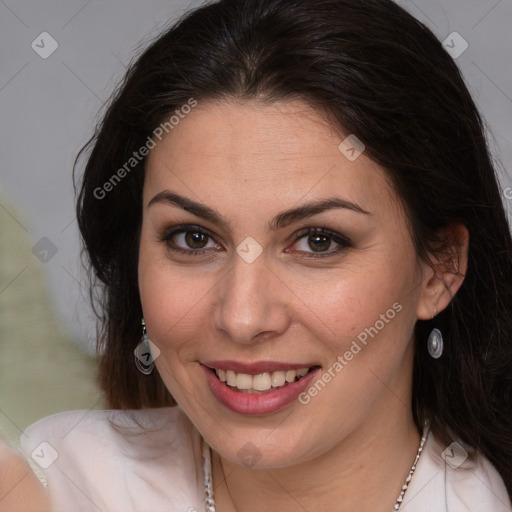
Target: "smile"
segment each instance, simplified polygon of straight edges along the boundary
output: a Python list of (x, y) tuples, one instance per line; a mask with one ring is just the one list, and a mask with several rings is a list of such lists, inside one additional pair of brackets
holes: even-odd
[(232, 370), (215, 369), (216, 374), (222, 382), (225, 382), (230, 387), (249, 394), (254, 394), (268, 392), (274, 388), (280, 388), (298, 380), (306, 375), (310, 370), (310, 368), (303, 368), (298, 370), (275, 371), (271, 373), (267, 372), (255, 375), (251, 375), (246, 373), (237, 373)]
[[(247, 415), (259, 415), (268, 414), (279, 411), (295, 402), (299, 394), (309, 387), (321, 369), (318, 365), (305, 366), (301, 365), (288, 365), (281, 363), (257, 363), (251, 365), (225, 361), (201, 364), (210, 390), (217, 401), (230, 410), (237, 413)], [(262, 371), (265, 365), (268, 371)]]

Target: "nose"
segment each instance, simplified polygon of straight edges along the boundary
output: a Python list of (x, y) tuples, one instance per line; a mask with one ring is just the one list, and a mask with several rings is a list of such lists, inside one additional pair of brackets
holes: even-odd
[(276, 337), (285, 332), (290, 322), (290, 317), (287, 304), (290, 304), (289, 291), (287, 297), (286, 286), (279, 278), (276, 271), (269, 266), (263, 252), (254, 262), (248, 263), (237, 254), (233, 256), (234, 261), (232, 267), (216, 286), (214, 321), (216, 330), (221, 331), (233, 341), (240, 344), (251, 344)]

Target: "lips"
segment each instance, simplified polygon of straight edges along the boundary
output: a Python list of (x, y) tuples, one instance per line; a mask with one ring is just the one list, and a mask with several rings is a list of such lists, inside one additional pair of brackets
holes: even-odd
[[(321, 368), (317, 365), (304, 363), (295, 364), (275, 362), (242, 363), (231, 361), (210, 361), (201, 365), (205, 374), (208, 385), (215, 398), (224, 406), (235, 413), (250, 415), (259, 415), (268, 414), (279, 411), (293, 403), (301, 392), (307, 388), (319, 372)], [(280, 378), (274, 382), (274, 386), (269, 386), (266, 380), (271, 375), (276, 375)], [(293, 372), (293, 379), (286, 380), (282, 383), (282, 374), (290, 377)], [(231, 384), (226, 380), (220, 378), (229, 375)], [(242, 389), (237, 388), (236, 383), (241, 384)], [(297, 370), (304, 375), (297, 375)], [(237, 377), (233, 381), (233, 374)]]

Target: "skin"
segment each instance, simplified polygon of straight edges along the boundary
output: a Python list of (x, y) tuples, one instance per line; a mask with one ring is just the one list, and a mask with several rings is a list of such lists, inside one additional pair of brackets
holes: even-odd
[[(413, 329), (417, 319), (428, 319), (445, 308), (462, 283), (466, 269), (468, 236), (465, 227), (456, 224), (446, 231), (453, 239), (448, 254), (433, 258), (434, 268), (418, 260), (402, 210), (384, 170), (363, 154), (351, 162), (337, 148), (344, 138), (315, 111), (300, 101), (269, 104), (231, 100), (200, 103), (152, 149), (148, 158), (143, 193), (143, 217), (139, 258), (139, 288), (148, 335), (161, 351), (155, 365), (171, 393), (213, 450), (213, 479), (217, 511), (304, 510), (390, 512), (415, 457), (421, 436), (414, 424), (410, 407), (413, 352)], [(316, 364), (326, 369), (348, 350), (356, 336), (375, 323), (396, 302), (403, 308), (306, 406), (296, 402), (276, 413), (249, 417), (229, 411), (210, 392), (199, 361), (230, 359), (247, 362), (264, 360)], [(269, 232), (265, 223), (284, 210), (335, 196), (359, 205), (368, 215), (345, 208), (332, 209)], [(165, 189), (217, 210), (230, 224), (221, 225), (164, 202), (147, 203)], [(300, 229), (325, 227), (350, 239), (353, 244), (334, 254), (339, 246), (333, 238), (327, 239), (329, 257), (315, 258), (307, 236), (295, 241)], [(165, 227), (188, 223), (210, 231), (200, 255), (184, 255), (171, 250), (172, 245), (199, 252), (202, 246), (188, 246), (182, 234), (162, 242)], [(235, 248), (250, 235), (261, 245), (263, 252), (250, 264), (240, 257)], [(256, 448), (260, 460), (253, 466), (244, 465), (237, 454), (250, 441)]]

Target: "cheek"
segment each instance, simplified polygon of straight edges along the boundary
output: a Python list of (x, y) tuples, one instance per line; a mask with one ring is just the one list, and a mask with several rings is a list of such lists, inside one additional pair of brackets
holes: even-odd
[(293, 286), (294, 295), (299, 298), (296, 312), (298, 321), (314, 334), (315, 339), (323, 341), (333, 358), (350, 350), (353, 340), (359, 340), (361, 345), (376, 338), (389, 338), (392, 344), (405, 344), (408, 339), (403, 330), (405, 324), (408, 330), (414, 322), (414, 308), (408, 306), (414, 302), (411, 292), (415, 288), (411, 269), (407, 263), (398, 266), (381, 255), (371, 254), (364, 261), (358, 260), (357, 265), (347, 265), (339, 269), (329, 269), (324, 276), (318, 275), (295, 279)]
[(169, 263), (157, 257), (153, 259), (142, 251), (139, 263), (139, 277), (141, 301), (149, 338), (160, 349), (160, 355), (155, 361), (158, 372), (170, 393), (178, 403), (187, 403), (195, 392), (194, 380), (189, 370), (201, 340), (201, 335), (205, 330), (202, 324), (207, 317), (195, 286), (191, 285), (190, 279), (170, 267)]
[(159, 348), (162, 352), (171, 351), (176, 351), (191, 339), (196, 338), (195, 334), (202, 328), (201, 323), (205, 321), (204, 309), (206, 302), (205, 291), (209, 288), (202, 279), (200, 285), (191, 282), (190, 275), (185, 268), (181, 269), (171, 265), (162, 248), (152, 248), (142, 240), (139, 256), (138, 278), (141, 302), (149, 337)]

